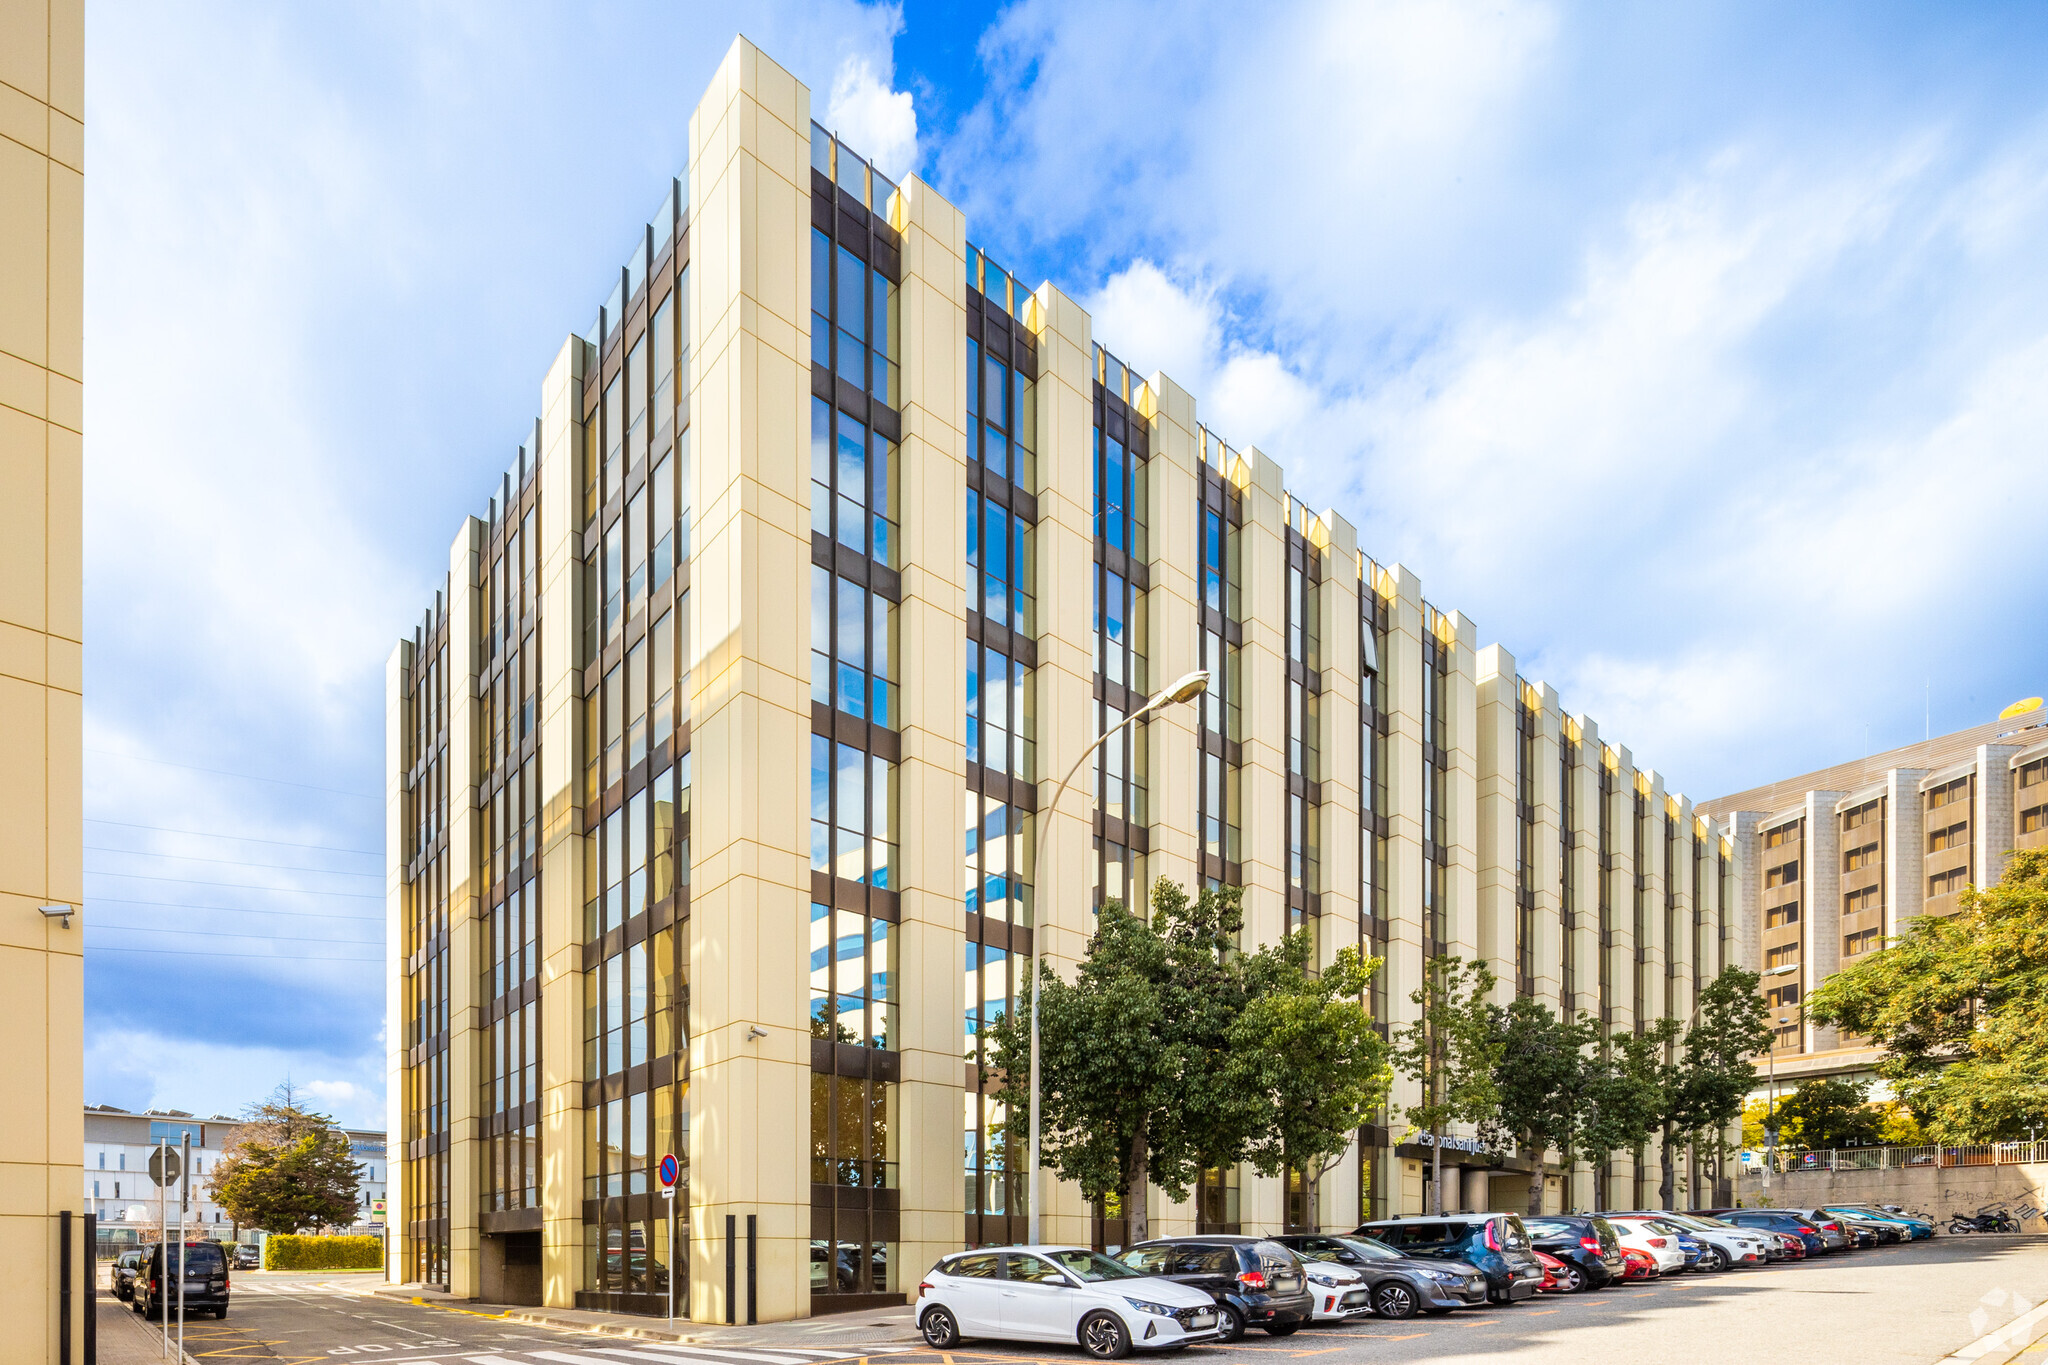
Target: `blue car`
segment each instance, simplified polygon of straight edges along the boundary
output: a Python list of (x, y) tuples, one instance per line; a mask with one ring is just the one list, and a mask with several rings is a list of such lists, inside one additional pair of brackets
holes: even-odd
[(1935, 1230), (1933, 1222), (1908, 1214), (1891, 1211), (1880, 1206), (1863, 1204), (1844, 1204), (1833, 1206), (1824, 1206), (1823, 1211), (1841, 1213), (1865, 1222), (1889, 1224), (1898, 1228), (1904, 1240), (1917, 1240), (1933, 1238)]
[[(1705, 1245), (1700, 1240), (1680, 1230), (1677, 1234), (1678, 1244), (1685, 1257), (1684, 1269), (1689, 1272), (1699, 1271), (1704, 1265), (1711, 1269), (1712, 1261), (1706, 1255)], [(1676, 1224), (1665, 1224), (1665, 1226), (1675, 1228)]]

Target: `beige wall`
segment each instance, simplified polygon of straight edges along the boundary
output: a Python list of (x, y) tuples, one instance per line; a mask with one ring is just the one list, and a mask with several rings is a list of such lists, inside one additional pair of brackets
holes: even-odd
[[(76, 1163), (82, 1146), (82, 921), (45, 919), (38, 906), (81, 903), (81, 573), (83, 9), (78, 0), (0, 0), (0, 992), (10, 1003), (0, 1125), (0, 1283), (14, 1333), (10, 1359), (55, 1361), (60, 1337), (56, 1284), (59, 1210), (82, 1211)], [(61, 1329), (76, 1339), (77, 1318)]]

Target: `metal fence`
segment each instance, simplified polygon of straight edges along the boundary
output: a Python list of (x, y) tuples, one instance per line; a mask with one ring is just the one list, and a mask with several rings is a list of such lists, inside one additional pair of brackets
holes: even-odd
[(1925, 1167), (1948, 1168), (2048, 1163), (2048, 1140), (1955, 1146), (1871, 1147), (1813, 1151), (1780, 1149), (1773, 1153), (1751, 1150), (1743, 1152), (1744, 1169), (1758, 1172), (1768, 1165), (1774, 1173), (1785, 1174), (1812, 1171), (1902, 1170)]

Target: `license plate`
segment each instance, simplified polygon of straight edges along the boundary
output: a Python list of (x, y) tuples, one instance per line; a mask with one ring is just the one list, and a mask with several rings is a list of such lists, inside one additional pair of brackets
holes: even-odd
[(1189, 1321), (1189, 1326), (1196, 1329), (1212, 1327), (1216, 1321), (1214, 1313), (1209, 1312), (1204, 1312), (1191, 1315)]

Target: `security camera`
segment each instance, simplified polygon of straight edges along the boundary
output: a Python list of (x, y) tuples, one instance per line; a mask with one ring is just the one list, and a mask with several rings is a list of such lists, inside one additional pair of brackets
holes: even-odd
[(746, 1040), (750, 1042), (759, 1039), (763, 1039), (769, 1036), (768, 1032), (757, 1025), (751, 1025), (746, 1035)]
[(68, 929), (70, 925), (70, 917), (76, 912), (74, 907), (67, 904), (51, 904), (39, 906), (40, 913), (48, 919), (61, 919), (63, 928)]

